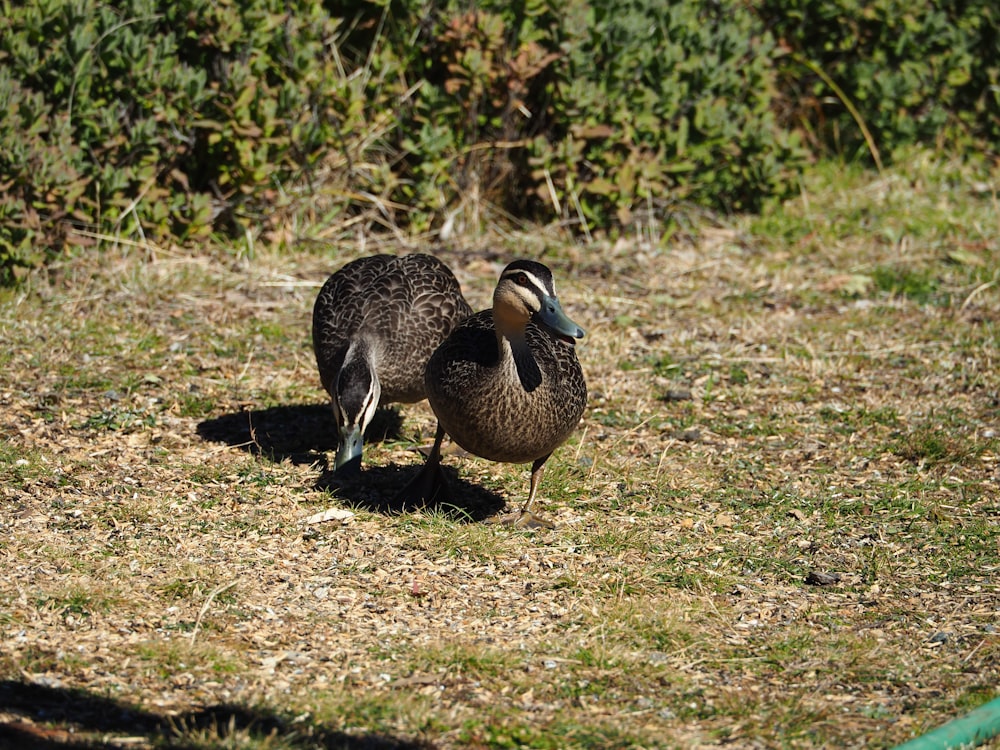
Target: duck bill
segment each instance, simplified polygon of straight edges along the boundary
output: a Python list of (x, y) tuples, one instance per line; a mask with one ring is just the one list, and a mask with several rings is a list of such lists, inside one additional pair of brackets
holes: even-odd
[(543, 323), (555, 332), (563, 336), (579, 339), (584, 337), (585, 331), (565, 314), (557, 298), (553, 296), (544, 296), (541, 308), (535, 315), (536, 319)]
[(341, 438), (336, 453), (334, 471), (341, 476), (355, 476), (360, 474), (363, 445), (362, 432), (358, 424), (347, 427)]

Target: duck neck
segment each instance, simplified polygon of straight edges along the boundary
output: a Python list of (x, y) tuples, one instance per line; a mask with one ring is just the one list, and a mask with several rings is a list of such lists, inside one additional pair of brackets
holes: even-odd
[(369, 341), (366, 337), (359, 337), (352, 340), (344, 358), (344, 367), (350, 364), (365, 364), (370, 371), (374, 371), (373, 349)]
[(345, 388), (355, 391), (354, 399), (358, 407), (363, 407), (363, 402), (368, 397), (362, 398), (360, 391), (375, 392), (376, 399), (380, 396), (376, 371), (376, 351), (367, 338), (358, 338), (351, 343), (346, 353), (341, 368), (339, 380), (339, 389), (343, 398)]
[(523, 329), (503, 332), (497, 327), (497, 338), (500, 364), (511, 380), (516, 382), (527, 392), (532, 392), (541, 384), (542, 378), (540, 369), (529, 345)]
[(359, 339), (353, 342), (346, 353), (337, 381), (337, 395), (346, 420), (345, 424), (355, 424), (360, 426), (362, 431), (370, 420), (381, 398), (381, 387), (377, 377), (372, 348), (365, 339)]

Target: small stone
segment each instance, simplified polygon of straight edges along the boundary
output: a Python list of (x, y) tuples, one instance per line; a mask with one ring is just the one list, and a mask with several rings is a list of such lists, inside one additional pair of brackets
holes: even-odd
[(837, 573), (829, 573), (821, 571), (810, 571), (805, 579), (805, 583), (809, 585), (824, 586), (832, 585), (840, 582), (841, 576)]
[(701, 439), (701, 433), (699, 429), (695, 428), (691, 428), (683, 430), (677, 431), (673, 434), (674, 438), (684, 442), (699, 442)]
[(667, 402), (692, 400), (692, 393), (690, 389), (682, 388), (677, 388), (675, 389), (669, 389), (662, 395), (662, 400)]
[(648, 653), (647, 657), (650, 664), (665, 664), (669, 662), (670, 658), (669, 654), (661, 651), (652, 651)]

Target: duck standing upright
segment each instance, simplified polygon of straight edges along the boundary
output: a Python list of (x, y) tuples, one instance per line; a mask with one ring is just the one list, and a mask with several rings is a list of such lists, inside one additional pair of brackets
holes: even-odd
[(586, 406), (587, 386), (575, 349), (575, 340), (583, 337), (585, 332), (564, 313), (555, 293), (552, 272), (542, 263), (522, 259), (509, 264), (501, 274), (493, 296), (493, 307), (464, 319), (433, 353), (426, 366), (425, 383), (428, 399), (439, 421), (435, 444), (421, 472), (402, 493), (407, 502), (429, 501), (440, 489), (443, 478), (440, 469), (440, 446), (445, 433), (468, 452), (497, 462), (532, 463), (529, 495), (521, 510), (498, 520), (516, 526), (554, 526), (531, 512), (545, 463), (553, 451), (575, 430)]
[(322, 385), (330, 396), (339, 434), (334, 469), (342, 474), (356, 473), (361, 465), (364, 432), (379, 405), (416, 402), (425, 398), (424, 371), (428, 357), (461, 320), (472, 313), (451, 270), (438, 259), (425, 253), (401, 256), (377, 255), (352, 261), (330, 276), (321, 289), (314, 304), (312, 330), (313, 346)]

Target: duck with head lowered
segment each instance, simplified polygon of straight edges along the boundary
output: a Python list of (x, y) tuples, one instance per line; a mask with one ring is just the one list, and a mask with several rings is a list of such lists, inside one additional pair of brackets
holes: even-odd
[(330, 396), (339, 434), (334, 469), (341, 474), (355, 474), (360, 470), (364, 432), (379, 405), (417, 402), (425, 397), (424, 373), (426, 362), (435, 349), (471, 311), (452, 272), (444, 263), (427, 253), (401, 256), (375, 255), (350, 262), (328, 278), (314, 303), (312, 330), (313, 346), (322, 385)]
[(555, 294), (552, 272), (543, 264), (528, 260), (516, 260), (505, 267), (494, 290), (492, 307), (464, 319), (439, 345), (426, 364), (425, 384), (428, 400), (439, 422), (435, 442), (421, 473), (402, 491), (401, 499), (409, 505), (430, 501), (441, 490), (444, 479), (440, 469), (441, 443), (445, 433), (468, 452), (495, 462), (532, 463), (528, 498), (520, 511), (500, 518), (500, 522), (526, 527), (555, 525), (531, 512), (547, 458), (575, 430), (586, 407), (587, 387), (575, 348), (575, 340), (584, 337), (584, 330), (566, 316)]

